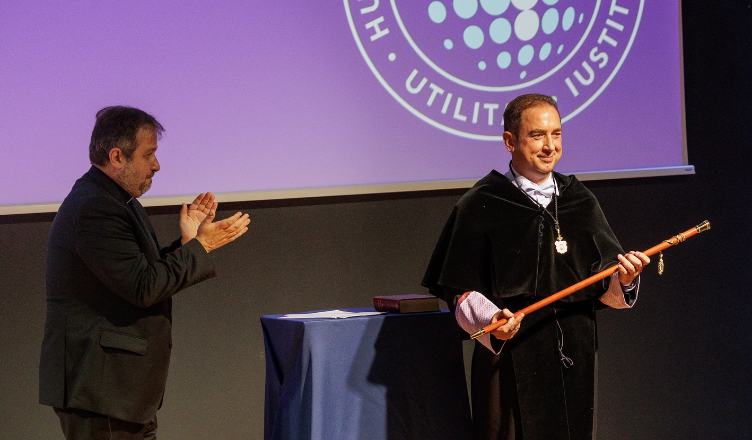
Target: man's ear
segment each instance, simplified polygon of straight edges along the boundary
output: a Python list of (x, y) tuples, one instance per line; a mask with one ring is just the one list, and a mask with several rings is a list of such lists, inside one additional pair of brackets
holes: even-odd
[(118, 170), (122, 169), (125, 166), (126, 158), (124, 154), (120, 148), (114, 147), (109, 152), (109, 160), (112, 165)]
[(514, 152), (516, 140), (514, 134), (506, 130), (503, 134), (503, 138), (506, 148), (510, 153)]

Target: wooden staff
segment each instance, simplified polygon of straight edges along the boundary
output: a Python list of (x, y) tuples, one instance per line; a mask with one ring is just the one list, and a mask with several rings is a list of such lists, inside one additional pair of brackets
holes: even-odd
[[(610, 276), (618, 270), (618, 264), (554, 294), (523, 309), (515, 313), (514, 318), (524, 313), (526, 315), (542, 308), (600, 280)], [(710, 229), (710, 223), (706, 220), (699, 225), (657, 245), (643, 252), (646, 256), (651, 256), (669, 247), (677, 244), (698, 233), (706, 231)], [(502, 319), (487, 326), (471, 335), (471, 339), (475, 339), (498, 328), (506, 323), (508, 319)], [(662, 258), (659, 262), (659, 272), (662, 272)]]

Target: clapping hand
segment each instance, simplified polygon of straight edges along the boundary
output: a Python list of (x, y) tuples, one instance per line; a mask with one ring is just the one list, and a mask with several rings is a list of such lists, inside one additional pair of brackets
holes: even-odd
[(196, 238), (203, 246), (207, 252), (214, 250), (236, 239), (245, 233), (248, 229), (247, 227), (250, 222), (249, 215), (238, 212), (232, 216), (214, 223), (217, 205), (215, 201), (198, 227)]
[(214, 202), (215, 198), (211, 192), (199, 194), (189, 206), (184, 203), (181, 210), (180, 215), (181, 245), (196, 237), (199, 227), (206, 217), (210, 212), (212, 208), (216, 209), (217, 204)]

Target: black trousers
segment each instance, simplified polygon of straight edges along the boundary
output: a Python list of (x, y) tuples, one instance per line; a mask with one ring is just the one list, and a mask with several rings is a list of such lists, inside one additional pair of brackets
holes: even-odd
[(145, 439), (156, 440), (157, 421), (156, 417), (146, 424), (135, 423), (129, 422), (93, 412), (70, 408), (66, 409), (54, 408), (56, 414), (60, 420), (62, 430), (67, 440), (141, 440)]

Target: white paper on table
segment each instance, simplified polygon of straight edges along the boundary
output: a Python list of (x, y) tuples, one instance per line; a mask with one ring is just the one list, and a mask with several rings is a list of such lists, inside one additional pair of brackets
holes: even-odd
[(327, 311), (322, 311), (309, 313), (289, 314), (280, 317), (280, 319), (337, 319), (384, 314), (385, 312), (372, 311), (358, 312), (351, 312), (339, 310), (329, 310)]

